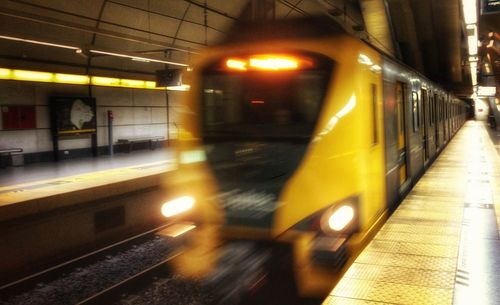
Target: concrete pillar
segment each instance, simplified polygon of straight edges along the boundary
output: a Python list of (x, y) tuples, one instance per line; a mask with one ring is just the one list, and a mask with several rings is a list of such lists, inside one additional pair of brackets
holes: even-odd
[(393, 43), (393, 39), (391, 31), (391, 27), (385, 5), (384, 0), (361, 0), (359, 1), (367, 32), (369, 34), (371, 43), (377, 47), (394, 56), (396, 56), (395, 49)]

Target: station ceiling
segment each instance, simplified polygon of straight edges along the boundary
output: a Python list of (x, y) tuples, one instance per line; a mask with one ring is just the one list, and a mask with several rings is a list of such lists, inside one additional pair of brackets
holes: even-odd
[[(383, 0), (230, 0), (101, 0), (71, 1), (47, 0), (1, 0), (0, 5), (0, 36), (4, 37), (0, 42), (0, 65), (12, 68), (27, 68), (36, 67), (55, 72), (82, 73), (108, 76), (131, 77), (139, 75), (152, 78), (155, 70), (164, 69), (167, 65), (163, 61), (173, 63), (167, 66), (174, 67), (176, 63), (187, 65), (206, 47), (217, 43), (237, 20), (256, 18), (256, 3), (262, 5), (257, 13), (266, 18), (287, 18), (308, 15), (328, 15), (334, 22), (339, 23), (349, 32), (358, 37), (374, 41), (376, 33), (368, 33), (365, 21), (367, 17), (367, 4)], [(460, 1), (404, 0), (385, 0), (388, 6), (393, 27), (389, 29), (393, 36), (393, 52), (410, 65), (442, 83), (456, 85), (465, 82), (463, 65), (464, 49), (464, 30), (461, 22)], [(29, 42), (25, 40), (50, 43), (74, 48), (63, 48)], [(153, 59), (145, 63), (141, 58)]]

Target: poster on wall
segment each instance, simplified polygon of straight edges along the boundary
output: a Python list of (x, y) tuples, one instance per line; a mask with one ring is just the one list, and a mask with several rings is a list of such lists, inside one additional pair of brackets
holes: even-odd
[(54, 134), (58, 136), (86, 134), (96, 134), (96, 102), (95, 98), (83, 97), (52, 97), (50, 100), (51, 120), (52, 130)]

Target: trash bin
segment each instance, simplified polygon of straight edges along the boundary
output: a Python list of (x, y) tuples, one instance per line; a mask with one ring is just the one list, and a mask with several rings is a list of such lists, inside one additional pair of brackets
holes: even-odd
[(11, 162), (12, 166), (23, 166), (24, 164), (24, 155), (21, 153), (15, 153), (11, 154)]

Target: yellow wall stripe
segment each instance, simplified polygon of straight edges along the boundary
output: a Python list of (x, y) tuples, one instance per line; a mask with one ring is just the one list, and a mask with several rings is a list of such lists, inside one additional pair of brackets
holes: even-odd
[(156, 82), (143, 80), (125, 79), (105, 77), (84, 75), (58, 73), (35, 71), (2, 68), (1, 68), (0, 69), (0, 79), (9, 80), (43, 82), (66, 84), (89, 85), (114, 87), (133, 88), (145, 89), (162, 90), (185, 91), (189, 90), (190, 86), (186, 85), (166, 87), (156, 87)]

